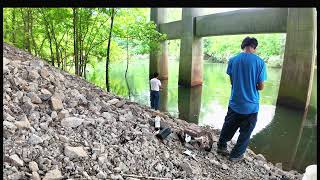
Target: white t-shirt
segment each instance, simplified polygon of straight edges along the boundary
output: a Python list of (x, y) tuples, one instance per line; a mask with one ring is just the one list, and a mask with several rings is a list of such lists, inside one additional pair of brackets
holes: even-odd
[(158, 78), (154, 78), (150, 80), (151, 90), (154, 91), (159, 91), (159, 86), (161, 86), (161, 84), (160, 80), (156, 79)]

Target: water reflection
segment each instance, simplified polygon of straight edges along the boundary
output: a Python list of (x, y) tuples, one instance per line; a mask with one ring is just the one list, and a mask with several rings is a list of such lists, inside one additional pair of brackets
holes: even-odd
[(201, 106), (201, 100), (202, 86), (198, 86), (191, 88), (179, 87), (178, 90), (178, 102), (179, 118), (182, 119), (186, 120), (193, 123), (198, 124), (199, 119), (199, 115)]
[(311, 164), (316, 163), (316, 143), (316, 132), (315, 117), (316, 111), (313, 107), (307, 114), (301, 111), (295, 111), (284, 107), (278, 106), (275, 111), (274, 119), (263, 129), (259, 132), (255, 134), (252, 138), (249, 146), (257, 153), (261, 153), (269, 160), (274, 163), (281, 162), (283, 163), (283, 168), (288, 170), (292, 169), (296, 169), (303, 172), (305, 167)]

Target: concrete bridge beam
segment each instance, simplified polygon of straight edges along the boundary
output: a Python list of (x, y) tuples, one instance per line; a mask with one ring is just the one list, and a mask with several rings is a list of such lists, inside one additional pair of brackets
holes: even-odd
[(317, 26), (317, 17), (315, 8), (289, 8), (288, 12), (287, 23), (287, 32), (285, 50), (284, 59), (281, 78), (278, 97), (277, 104), (299, 109), (303, 109), (307, 110), (310, 100), (314, 71), (316, 52)]
[[(167, 41), (164, 41), (159, 44), (160, 48), (158, 51), (154, 51), (150, 53), (149, 73), (149, 78), (153, 77), (154, 72), (158, 72), (159, 74), (159, 79), (163, 80), (167, 80), (168, 78), (168, 54)], [(150, 20), (155, 22), (156, 26), (157, 24), (157, 29), (160, 33), (160, 24), (165, 23), (166, 17), (166, 12), (167, 12), (166, 8), (151, 8)]]
[(200, 15), (201, 10), (197, 8), (183, 8), (182, 11), (181, 30), (182, 28), (181, 35), (180, 55), (179, 70), (179, 79), (178, 84), (183, 86), (190, 87), (202, 84), (202, 71), (203, 67), (202, 54), (202, 39), (195, 36), (195, 17)]

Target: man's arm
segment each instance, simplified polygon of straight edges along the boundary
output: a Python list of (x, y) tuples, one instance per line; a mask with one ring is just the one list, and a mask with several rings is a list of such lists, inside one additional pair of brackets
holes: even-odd
[(232, 79), (231, 75), (229, 76), (231, 85), (232, 87)]

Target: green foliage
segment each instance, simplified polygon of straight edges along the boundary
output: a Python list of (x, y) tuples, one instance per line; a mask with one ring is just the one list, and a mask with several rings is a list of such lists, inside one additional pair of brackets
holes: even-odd
[[(249, 34), (247, 35), (237, 35), (221, 36), (205, 38), (203, 43), (204, 45), (204, 49), (205, 59), (208, 59), (214, 62), (221, 62), (226, 63), (230, 57), (231, 57), (242, 51), (240, 47), (242, 41), (246, 36), (255, 37), (258, 41), (257, 53), (261, 58), (265, 60), (267, 64), (269, 60), (273, 61), (271, 65), (278, 66), (282, 64), (282, 59), (284, 51), (285, 38), (285, 34)], [(276, 57), (279, 59), (275, 60), (279, 63), (274, 62)]]

